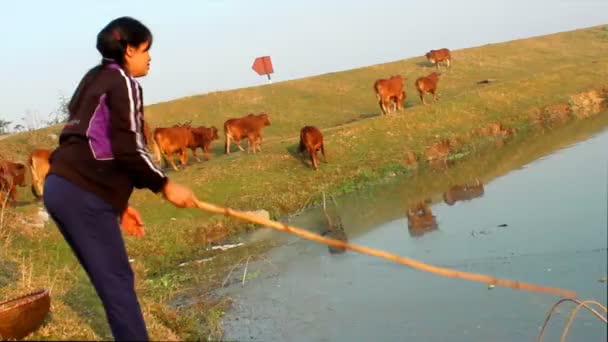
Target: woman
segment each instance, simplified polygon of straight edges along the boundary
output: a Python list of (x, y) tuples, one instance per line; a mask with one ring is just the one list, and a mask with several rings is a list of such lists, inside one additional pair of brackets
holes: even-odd
[(132, 235), (143, 235), (143, 226), (136, 210), (128, 206), (128, 200), (134, 188), (147, 188), (156, 193), (161, 192), (168, 201), (179, 207), (195, 207), (195, 197), (190, 189), (173, 182), (151, 162), (143, 132), (143, 105), (141, 85), (134, 78), (148, 75), (152, 35), (148, 28), (133, 18), (123, 17), (114, 20), (99, 32), (97, 39), (97, 49), (102, 55), (102, 63), (89, 71), (79, 84), (69, 104), (69, 119), (60, 136), (60, 146), (51, 154), (51, 168), (44, 187), (44, 204), (88, 275), (102, 301), (115, 340), (147, 340), (148, 336), (139, 304), (134, 289), (134, 279), (120, 231), (119, 216)]

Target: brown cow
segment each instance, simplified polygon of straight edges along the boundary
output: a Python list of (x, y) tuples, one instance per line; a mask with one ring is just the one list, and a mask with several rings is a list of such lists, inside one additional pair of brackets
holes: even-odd
[(209, 128), (202, 126), (197, 128), (192, 128), (192, 134), (194, 135), (193, 144), (188, 146), (192, 151), (193, 155), (197, 161), (201, 161), (196, 153), (196, 149), (200, 147), (203, 151), (205, 160), (210, 160), (210, 146), (213, 141), (219, 139), (217, 127), (213, 126)]
[(25, 164), (8, 161), (0, 161), (0, 207), (4, 207), (5, 203), (8, 203), (9, 197), (12, 203), (17, 200), (17, 191), (16, 187), (19, 186), (23, 187), (26, 186), (25, 178), (26, 168)]
[(424, 99), (424, 95), (428, 93), (432, 94), (435, 101), (437, 101), (437, 84), (439, 79), (440, 73), (434, 72), (429, 75), (420, 77), (415, 81), (415, 85), (418, 91), (421, 100), (423, 104), (427, 104)]
[(484, 193), (484, 187), (482, 183), (478, 180), (476, 180), (476, 184), (472, 185), (466, 184), (453, 186), (447, 191), (443, 194), (444, 202), (451, 206), (456, 202), (461, 201), (465, 201), (473, 199), (482, 196)]
[(174, 162), (174, 153), (178, 154), (182, 165), (187, 165), (187, 148), (195, 145), (195, 138), (190, 127), (170, 127), (168, 128), (155, 128), (153, 138), (155, 142), (154, 150), (155, 158), (158, 163), (162, 167), (163, 156), (175, 171), (179, 171)]
[(235, 118), (227, 120), (224, 124), (225, 142), (225, 153), (230, 154), (230, 145), (232, 140), (236, 143), (238, 148), (242, 151), (244, 151), (240, 143), (240, 140), (246, 137), (248, 140), (248, 152), (256, 153), (256, 149), (261, 151), (261, 140), (262, 142), (261, 130), (263, 127), (271, 125), (269, 118), (267, 113), (261, 113), (257, 115), (249, 114), (240, 118)]
[(299, 145), (298, 152), (302, 153), (306, 150), (310, 154), (311, 160), (314, 170), (318, 170), (318, 163), (317, 152), (320, 150), (323, 156), (324, 161), (327, 162), (324, 150), (323, 136), (319, 129), (313, 126), (306, 126), (301, 129), (300, 134), (300, 140)]
[(442, 49), (435, 50), (431, 50), (425, 54), (425, 58), (426, 57), (428, 61), (436, 66), (437, 70), (439, 70), (439, 62), (444, 62), (447, 64), (447, 68), (451, 68), (451, 55), (450, 50), (446, 48), (442, 48)]
[(47, 149), (34, 149), (30, 154), (28, 160), (31, 178), (32, 180), (31, 190), (33, 195), (38, 198), (43, 196), (44, 181), (50, 169), (50, 160), (51, 151)]
[(394, 75), (387, 79), (379, 79), (375, 81), (374, 88), (381, 110), (384, 115), (388, 114), (391, 110), (389, 107), (390, 104), (396, 110), (403, 110), (403, 102), (406, 97), (405, 91), (403, 89), (403, 83), (406, 78), (403, 78), (399, 75)]

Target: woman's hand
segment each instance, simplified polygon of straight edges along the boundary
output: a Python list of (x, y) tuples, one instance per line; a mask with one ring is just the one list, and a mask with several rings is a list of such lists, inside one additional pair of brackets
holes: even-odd
[(126, 234), (138, 237), (142, 237), (145, 235), (145, 231), (142, 220), (140, 215), (135, 208), (129, 206), (123, 213), (121, 217), (120, 223), (122, 228)]
[(168, 179), (162, 191), (164, 197), (175, 206), (181, 208), (192, 208), (196, 207), (196, 198), (194, 194), (190, 188), (184, 186), (174, 182)]

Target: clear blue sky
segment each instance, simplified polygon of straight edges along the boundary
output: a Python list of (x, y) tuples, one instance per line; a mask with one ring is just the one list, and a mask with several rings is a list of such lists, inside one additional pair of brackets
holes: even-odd
[(44, 119), (56, 107), (59, 94), (70, 96), (84, 72), (100, 60), (95, 44), (96, 35), (103, 26), (116, 17), (127, 15), (135, 17), (149, 26), (155, 37), (150, 75), (140, 80), (144, 88), (146, 104), (197, 94), (266, 83), (266, 78), (254, 73), (251, 67), (254, 57), (271, 54), (275, 70), (273, 81), (281, 81), (423, 55), (429, 49), (443, 47), (455, 49), (575, 29), (608, 23), (608, 0), (437, 0), (433, 1), (385, 0), (182, 0), (169, 1), (117, 0), (3, 1), (0, 16), (0, 95), (0, 118), (18, 122), (28, 109)]

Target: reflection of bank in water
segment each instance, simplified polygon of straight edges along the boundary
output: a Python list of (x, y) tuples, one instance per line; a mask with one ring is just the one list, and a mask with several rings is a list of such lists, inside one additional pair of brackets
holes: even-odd
[(408, 227), (409, 232), (412, 237), (421, 236), (427, 233), (438, 229), (436, 218), (432, 213), (432, 211), (429, 205), (430, 200), (424, 200), (426, 201), (419, 202), (407, 209), (407, 213)]
[(444, 192), (443, 197), (445, 203), (451, 206), (455, 203), (459, 201), (465, 201), (480, 197), (484, 194), (484, 187), (482, 183), (477, 178), (476, 183), (473, 185), (468, 184), (452, 186), (448, 191)]

